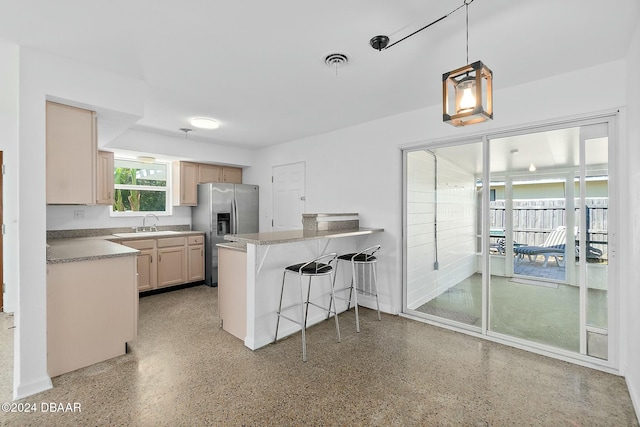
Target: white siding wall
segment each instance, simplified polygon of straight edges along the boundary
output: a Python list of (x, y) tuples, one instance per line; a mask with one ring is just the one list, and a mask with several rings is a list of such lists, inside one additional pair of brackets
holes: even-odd
[(436, 244), (434, 224), (434, 188), (435, 166), (433, 156), (425, 151), (417, 151), (409, 154), (407, 208), (407, 304), (409, 308), (416, 308), (445, 291), (476, 272), (475, 241), (476, 226), (475, 222), (477, 210), (475, 192), (475, 180), (474, 175), (461, 169), (456, 165), (442, 158), (438, 158), (437, 217), (437, 253), (438, 269), (434, 264), (436, 260)]

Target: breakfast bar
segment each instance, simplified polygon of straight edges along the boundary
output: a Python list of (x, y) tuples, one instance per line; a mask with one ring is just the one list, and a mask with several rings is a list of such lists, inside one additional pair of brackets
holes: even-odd
[[(226, 240), (234, 242), (233, 246), (218, 245), (220, 251), (246, 251), (246, 332), (244, 336), (244, 345), (254, 350), (273, 342), (276, 323), (276, 313), (279, 302), (283, 270), (288, 265), (304, 262), (323, 254), (334, 252), (339, 254), (361, 250), (375, 243), (369, 240), (372, 235), (384, 231), (378, 228), (349, 228), (343, 229), (338, 226), (327, 229), (314, 229), (310, 227), (298, 230), (231, 235), (224, 236)], [(309, 325), (320, 322), (326, 318), (326, 312), (309, 312)], [(299, 292), (294, 292), (294, 285), (284, 295), (284, 304), (295, 302), (300, 296)], [(278, 336), (282, 337), (292, 334), (301, 329), (296, 325), (281, 326)], [(339, 271), (335, 281), (348, 280), (350, 276), (350, 271)], [(224, 294), (228, 285), (221, 281), (219, 285), (219, 293)], [(230, 286), (241, 286), (236, 280)], [(338, 311), (346, 309), (346, 302), (344, 307), (338, 307)], [(226, 267), (220, 264), (221, 271)]]

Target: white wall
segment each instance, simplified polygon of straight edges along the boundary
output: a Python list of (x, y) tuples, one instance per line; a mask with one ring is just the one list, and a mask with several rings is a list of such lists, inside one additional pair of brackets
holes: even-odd
[(99, 111), (116, 112), (123, 116), (142, 116), (144, 112), (144, 99), (146, 88), (143, 82), (43, 53), (21, 48), (19, 64), (19, 126), (17, 204), (20, 215), (18, 223), (19, 244), (17, 249), (19, 282), (15, 317), (14, 398), (21, 398), (51, 387), (51, 382), (47, 372), (46, 353), (46, 247), (45, 142), (45, 99), (67, 100), (76, 105), (94, 108)]
[(121, 135), (107, 143), (102, 149), (112, 151), (120, 149), (154, 154), (158, 157), (163, 156), (208, 163), (214, 163), (244, 167), (252, 164), (252, 151), (247, 149), (210, 143), (182, 137), (177, 137), (137, 130), (128, 130)]
[(3, 219), (6, 229), (6, 233), (3, 237), (3, 258), (4, 280), (6, 291), (4, 295), (4, 312), (14, 312), (17, 298), (17, 291), (19, 275), (16, 267), (18, 263), (18, 126), (18, 93), (19, 71), (19, 51), (16, 45), (0, 40), (0, 148), (3, 152), (3, 162), (6, 167), (6, 173), (3, 178)]
[[(109, 206), (81, 206), (52, 205), (47, 206), (46, 229), (51, 230), (91, 229), (106, 228), (131, 227), (141, 226), (145, 212), (141, 212), (139, 216), (125, 217), (110, 217), (110, 211)], [(191, 207), (173, 207), (172, 215), (159, 215), (157, 223), (154, 218), (152, 222), (159, 226), (184, 225), (191, 225)], [(74, 213), (82, 210), (84, 217), (80, 219), (75, 219)]]
[(488, 131), (514, 128), (541, 122), (616, 109), (625, 104), (625, 89), (623, 84), (611, 84), (611, 76), (620, 76), (625, 67), (625, 61), (616, 61), (568, 74), (564, 74), (500, 91), (499, 79), (495, 79), (494, 108), (495, 121), (462, 128), (455, 128), (442, 122), (441, 106), (438, 105), (393, 116), (328, 133), (257, 150), (255, 154), (254, 167), (248, 169), (245, 178), (250, 182), (260, 185), (261, 230), (269, 230), (272, 216), (272, 194), (271, 171), (274, 166), (304, 161), (307, 166), (306, 212), (360, 212), (362, 226), (385, 228), (379, 239), (383, 249), (379, 264), (382, 303), (396, 313), (402, 309), (402, 223), (401, 219), (402, 187), (401, 148), (423, 143), (480, 134)]
[(638, 78), (638, 70), (640, 70), (640, 21), (634, 33), (629, 49), (629, 54), (627, 60), (627, 116), (626, 143), (620, 153), (622, 170), (621, 189), (621, 211), (627, 214), (622, 216), (623, 221), (620, 230), (631, 238), (625, 239), (619, 236), (619, 264), (623, 266), (620, 279), (620, 284), (627, 284), (621, 300), (627, 302), (622, 307), (622, 339), (627, 344), (623, 347), (622, 358), (627, 382), (636, 413), (640, 416), (640, 332), (640, 316), (637, 311), (640, 304), (640, 281), (638, 277), (637, 263), (640, 258), (640, 192), (640, 170), (638, 166), (640, 159), (640, 84)]

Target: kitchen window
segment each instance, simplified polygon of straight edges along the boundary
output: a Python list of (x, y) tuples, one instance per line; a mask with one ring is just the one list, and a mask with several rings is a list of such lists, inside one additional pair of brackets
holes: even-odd
[(169, 214), (168, 179), (168, 164), (160, 162), (147, 163), (129, 159), (116, 159), (114, 161), (114, 203), (111, 210), (112, 216), (133, 216), (142, 215), (137, 212), (164, 214)]

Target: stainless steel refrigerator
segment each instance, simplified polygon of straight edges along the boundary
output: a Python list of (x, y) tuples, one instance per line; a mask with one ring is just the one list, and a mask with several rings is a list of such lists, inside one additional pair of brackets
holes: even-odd
[(192, 229), (205, 232), (205, 283), (210, 286), (215, 286), (218, 281), (218, 255), (217, 244), (225, 241), (223, 236), (229, 234), (236, 234), (257, 233), (259, 221), (258, 205), (259, 187), (254, 185), (217, 183), (198, 184), (198, 205), (192, 208)]

